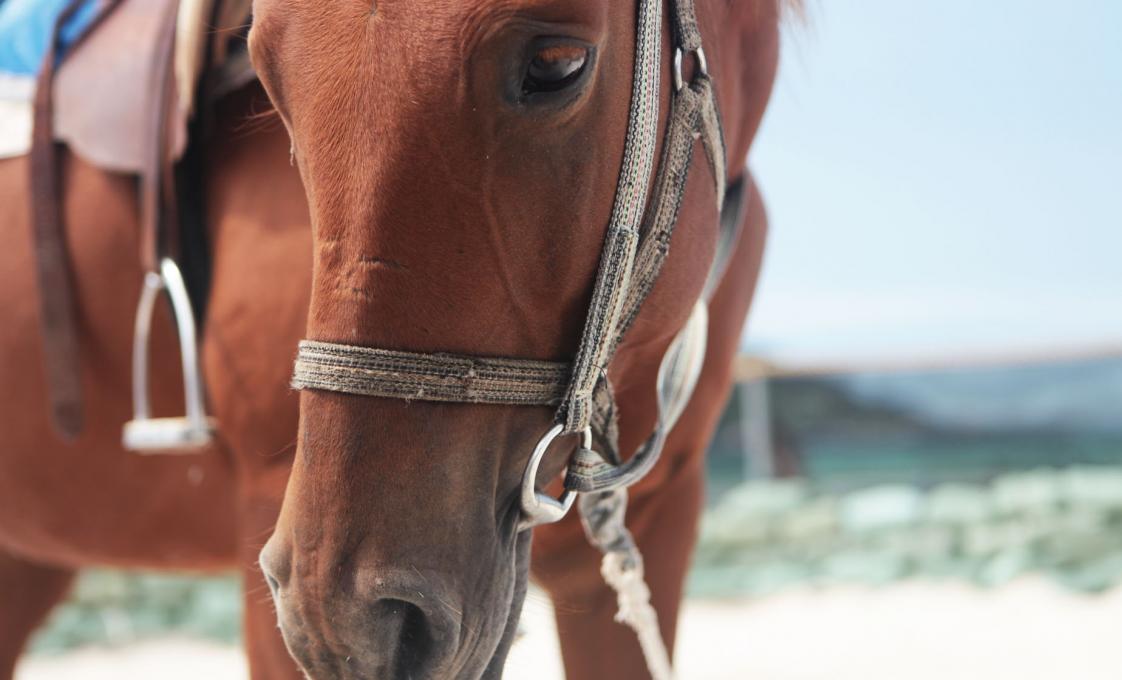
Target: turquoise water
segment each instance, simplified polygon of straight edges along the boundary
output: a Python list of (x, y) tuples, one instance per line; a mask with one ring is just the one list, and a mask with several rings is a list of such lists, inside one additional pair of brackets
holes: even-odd
[(825, 487), (843, 489), (882, 483), (908, 483), (925, 486), (951, 481), (972, 482), (986, 481), (1000, 474), (1018, 470), (1086, 464), (1110, 465), (1122, 463), (1122, 435), (1090, 433), (1064, 433), (999, 432), (995, 433), (939, 435), (927, 438), (890, 438), (824, 441), (804, 444), (805, 476)]

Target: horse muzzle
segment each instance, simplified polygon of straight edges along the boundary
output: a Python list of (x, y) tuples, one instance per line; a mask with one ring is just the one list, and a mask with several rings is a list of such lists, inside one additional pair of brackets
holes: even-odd
[(406, 680), (458, 678), (465, 663), (462, 651), (463, 607), (437, 575), (415, 571), (357, 569), (351, 574), (338, 573), (338, 579), (302, 578), (293, 567), (292, 557), (271, 540), (261, 554), (260, 562), (276, 606), (279, 625), (290, 652), (310, 678), (317, 680)]

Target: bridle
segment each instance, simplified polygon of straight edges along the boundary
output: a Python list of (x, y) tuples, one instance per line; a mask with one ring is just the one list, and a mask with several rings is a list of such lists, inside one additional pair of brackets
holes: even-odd
[[(604, 553), (603, 575), (618, 592), (620, 609), (617, 618), (636, 629), (652, 675), (658, 680), (672, 676), (643, 577), (642, 560), (623, 522), (627, 488), (646, 475), (658, 460), (667, 436), (688, 403), (700, 374), (706, 347), (707, 303), (721, 277), (736, 238), (744, 200), (739, 183), (725, 195), (726, 156), (718, 109), (692, 0), (668, 0), (675, 46), (670, 114), (652, 193), (648, 186), (658, 144), (663, 0), (640, 0), (629, 120), (620, 175), (586, 323), (575, 360), (570, 364), (533, 360), (416, 353), (306, 340), (300, 342), (292, 387), (410, 400), (556, 407), (555, 424), (535, 446), (523, 476), (521, 491), (522, 518), (519, 530), (561, 520), (579, 496), (582, 521), (590, 541)], [(618, 453), (617, 409), (606, 372), (611, 359), (654, 284), (666, 256), (679, 213), (696, 140), (700, 140), (712, 172), (720, 217), (718, 247), (702, 293), (661, 361), (657, 380), (658, 418), (654, 430), (634, 455), (624, 460)], [(563, 435), (580, 435), (580, 445), (566, 470), (564, 493), (556, 499), (536, 490), (537, 468), (555, 439)], [(692, 53), (696, 60), (695, 74), (687, 84), (682, 76), (683, 60)]]

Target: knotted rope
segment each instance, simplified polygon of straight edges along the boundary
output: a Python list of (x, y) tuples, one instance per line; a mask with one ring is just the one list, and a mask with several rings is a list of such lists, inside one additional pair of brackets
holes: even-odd
[(668, 652), (662, 640), (656, 612), (650, 602), (651, 594), (645, 582), (642, 556), (624, 522), (627, 502), (627, 491), (623, 487), (610, 490), (581, 495), (578, 501), (582, 523), (589, 541), (602, 552), (601, 574), (607, 584), (616, 592), (618, 609), (615, 620), (632, 628), (635, 632), (653, 680), (672, 680), (673, 674)]

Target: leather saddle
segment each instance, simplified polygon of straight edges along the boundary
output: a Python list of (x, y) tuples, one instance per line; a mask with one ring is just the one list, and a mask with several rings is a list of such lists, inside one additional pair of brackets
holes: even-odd
[[(248, 82), (253, 76), (247, 57), (231, 58), (237, 27), (249, 24), (250, 0), (99, 0), (99, 13), (62, 56), (58, 38), (62, 25), (89, 0), (73, 0), (59, 17), (36, 82), (30, 151), (32, 207), (46, 373), (54, 426), (61, 438), (74, 439), (82, 430), (82, 398), (78, 367), (78, 338), (72, 276), (69, 270), (61, 203), (59, 142), (86, 161), (105, 170), (138, 175), (141, 228), (140, 260), (145, 272), (134, 337), (133, 382), (134, 419), (125, 426), (125, 448), (142, 451), (184, 451), (207, 444), (213, 428), (205, 413), (201, 375), (198, 369), (194, 309), (177, 262), (180, 234), (177, 176), (183, 181), (176, 163), (188, 152), (194, 112), (205, 109), (230, 81)], [(154, 303), (165, 290), (172, 305), (180, 342), (187, 415), (180, 418), (152, 418), (148, 409), (147, 348)]]
[[(248, 23), (250, 0), (122, 0), (90, 35), (79, 44), (58, 67), (53, 90), (55, 139), (94, 165), (112, 171), (142, 173), (154, 138), (135, 134), (161, 105), (160, 98), (170, 96), (167, 140), (170, 158), (177, 159), (183, 154), (187, 141), (188, 120), (194, 110), (196, 93), (203, 70), (210, 64), (225, 65), (230, 53), (228, 40), (211, 40), (216, 33), (211, 26), (230, 27)], [(174, 49), (170, 52), (171, 64), (165, 63), (169, 55), (161, 54), (162, 25), (174, 21)], [(170, 67), (175, 85), (166, 93), (159, 85)], [(246, 59), (244, 75), (253, 76)]]

